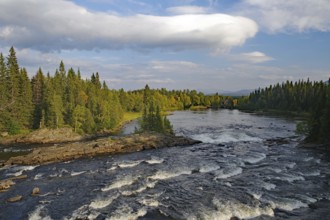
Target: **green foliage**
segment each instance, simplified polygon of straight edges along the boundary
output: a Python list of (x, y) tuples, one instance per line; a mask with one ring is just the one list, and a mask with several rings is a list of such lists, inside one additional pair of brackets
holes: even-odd
[(5, 123), (5, 127), (7, 132), (11, 135), (19, 134), (21, 129), (20, 123), (16, 120), (12, 119), (8, 119)]
[(296, 126), (296, 133), (306, 135), (308, 135), (309, 131), (308, 127), (308, 123), (305, 121), (301, 121), (303, 122), (298, 122)]
[(172, 126), (170, 122), (166, 117), (162, 117), (160, 108), (159, 104), (155, 105), (155, 101), (153, 98), (148, 85), (146, 85), (145, 88), (143, 96), (144, 103), (144, 107), (141, 124), (141, 131), (154, 131), (160, 133), (166, 133), (173, 134), (173, 130)]
[(303, 113), (307, 112), (309, 115), (307, 122), (297, 124), (297, 132), (299, 132), (307, 134), (307, 141), (327, 143), (330, 142), (330, 87), (329, 83), (319, 82), (312, 82), (308, 81), (299, 81), (294, 83), (287, 81), (284, 83), (257, 90), (253, 92), (247, 97), (240, 99), (239, 106), (241, 109), (256, 110), (277, 110), (283, 112), (298, 112)]
[(66, 69), (63, 61), (60, 62), (58, 69), (55, 70), (54, 74), (48, 73), (45, 75), (40, 67), (30, 81), (26, 69), (19, 67), (13, 46), (9, 51), (9, 55), (5, 59), (1, 52), (0, 54), (0, 131), (10, 131), (10, 133), (16, 133), (22, 130), (45, 128), (59, 128), (65, 126), (70, 126), (79, 133), (87, 133), (111, 130), (117, 127), (124, 119), (124, 112), (132, 112), (141, 114), (145, 122), (143, 126), (148, 130), (171, 133), (172, 129), (169, 121), (160, 114), (165, 110), (177, 110), (193, 108), (199, 106), (219, 108), (220, 107), (226, 107), (228, 97), (223, 97), (217, 94), (207, 96), (202, 93), (195, 90), (176, 90), (168, 91), (164, 88), (160, 89), (152, 89), (147, 85), (145, 89), (125, 92), (122, 88), (120, 91), (110, 90), (106, 83), (101, 84), (100, 77), (98, 72), (92, 74), (90, 79), (82, 80), (79, 68), (77, 73), (71, 68)]

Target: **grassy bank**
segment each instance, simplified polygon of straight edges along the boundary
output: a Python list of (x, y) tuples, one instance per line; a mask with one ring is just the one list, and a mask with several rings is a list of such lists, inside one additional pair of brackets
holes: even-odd
[(125, 112), (124, 114), (122, 123), (126, 123), (128, 122), (136, 119), (142, 117), (142, 112)]

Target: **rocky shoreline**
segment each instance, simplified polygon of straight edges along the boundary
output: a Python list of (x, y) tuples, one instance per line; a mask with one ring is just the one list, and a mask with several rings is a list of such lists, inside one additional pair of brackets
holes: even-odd
[(13, 157), (6, 161), (4, 165), (37, 165), (56, 162), (62, 162), (81, 158), (92, 157), (100, 155), (126, 153), (158, 148), (178, 146), (197, 144), (201, 142), (186, 137), (154, 133), (143, 133), (141, 134), (135, 134), (127, 136), (119, 137), (97, 138), (99, 139), (84, 141), (79, 141), (67, 143), (56, 144), (49, 146), (34, 149), (30, 154)]

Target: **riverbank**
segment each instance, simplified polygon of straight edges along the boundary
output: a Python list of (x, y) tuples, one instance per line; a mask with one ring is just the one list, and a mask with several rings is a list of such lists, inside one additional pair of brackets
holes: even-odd
[(238, 110), (243, 111), (241, 112), (251, 113), (259, 115), (276, 116), (287, 117), (299, 119), (306, 119), (309, 117), (309, 113), (307, 112), (288, 111), (285, 111), (273, 109), (260, 109), (256, 110), (250, 109), (242, 109), (238, 108)]
[(94, 134), (85, 134), (81, 135), (77, 133), (75, 133), (71, 127), (67, 127), (55, 129), (46, 128), (40, 129), (35, 130), (25, 134), (16, 135), (10, 136), (0, 137), (0, 146), (16, 145), (47, 144), (67, 143), (77, 141), (89, 140), (107, 136), (119, 133), (122, 128), (128, 123), (141, 117), (142, 114), (139, 112), (126, 112), (123, 117), (122, 122), (117, 125), (114, 129), (96, 133)]
[(35, 149), (31, 152), (25, 155), (13, 157), (6, 161), (4, 165), (12, 165), (16, 164), (23, 165), (37, 165), (56, 162), (62, 162), (81, 158), (92, 157), (102, 155), (126, 153), (158, 148), (178, 146), (197, 144), (201, 142), (186, 137), (154, 133), (143, 133), (141, 134), (137, 134), (121, 137), (98, 138), (94, 140), (73, 142), (69, 143), (57, 144), (50, 146)]

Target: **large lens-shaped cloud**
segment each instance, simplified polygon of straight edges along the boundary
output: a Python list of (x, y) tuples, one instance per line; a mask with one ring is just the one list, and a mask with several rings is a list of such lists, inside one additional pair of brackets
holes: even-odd
[(257, 32), (258, 28), (255, 22), (248, 18), (223, 14), (196, 14), (172, 16), (162, 16), (142, 15), (124, 16), (101, 12), (97, 12), (89, 11), (73, 2), (61, 0), (2, 0), (0, 3), (0, 44), (8, 45), (9, 44), (19, 48), (33, 48), (42, 51), (48, 51), (68, 49), (79, 49), (83, 50), (100, 49), (110, 49), (133, 48), (137, 49), (162, 48), (176, 50), (207, 48), (220, 52), (227, 50), (233, 47), (241, 45), (249, 38), (253, 37)]

